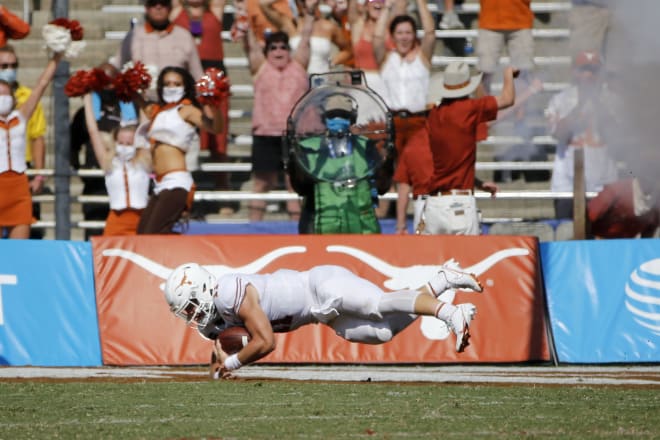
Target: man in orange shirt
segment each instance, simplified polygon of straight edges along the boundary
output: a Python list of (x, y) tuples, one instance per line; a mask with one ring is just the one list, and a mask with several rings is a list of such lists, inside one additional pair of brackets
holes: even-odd
[(469, 66), (465, 62), (457, 61), (449, 64), (444, 72), (440, 103), (430, 111), (427, 122), (433, 162), (433, 175), (428, 184), (429, 192), (421, 216), (419, 230), (424, 234), (480, 235), (479, 217), (474, 196), (472, 190), (475, 186), (494, 195), (497, 189), (494, 184), (478, 181), (475, 177), (477, 139), (477, 128), (479, 124), (496, 119), (498, 110), (512, 106), (515, 100), (514, 77), (514, 69), (510, 66), (505, 69), (503, 87), (499, 96), (487, 96), (475, 99), (469, 97), (481, 83), (482, 75), (470, 76)]
[(492, 76), (497, 67), (501, 55), (505, 46), (511, 59), (510, 65), (520, 71), (522, 79), (527, 79), (527, 73), (534, 68), (534, 43), (532, 32), (534, 17), (530, 4), (532, 0), (480, 0), (480, 7), (477, 52), (479, 70), (484, 73), (483, 82), (486, 93), (489, 94)]

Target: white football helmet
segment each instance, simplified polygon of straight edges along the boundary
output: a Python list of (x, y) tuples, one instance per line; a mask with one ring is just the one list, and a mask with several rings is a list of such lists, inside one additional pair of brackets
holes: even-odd
[(172, 312), (178, 317), (185, 320), (187, 324), (200, 327), (205, 327), (213, 317), (215, 308), (213, 301), (213, 297), (217, 289), (216, 277), (197, 263), (186, 263), (176, 268), (167, 279), (164, 290), (165, 298)]

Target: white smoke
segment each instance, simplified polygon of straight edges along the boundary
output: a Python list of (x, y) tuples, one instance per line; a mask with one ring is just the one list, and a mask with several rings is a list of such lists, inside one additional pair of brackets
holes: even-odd
[(660, 40), (657, 29), (657, 20), (660, 15), (660, 0), (632, 0), (630, 1), (610, 1), (612, 14), (604, 51), (607, 71), (613, 76), (611, 80), (613, 89), (621, 98), (615, 112), (620, 123), (614, 137), (609, 143), (618, 159), (623, 160), (627, 166), (626, 174), (645, 178), (658, 184), (660, 173), (660, 123), (658, 119), (660, 112), (660, 88), (658, 82), (660, 75)]

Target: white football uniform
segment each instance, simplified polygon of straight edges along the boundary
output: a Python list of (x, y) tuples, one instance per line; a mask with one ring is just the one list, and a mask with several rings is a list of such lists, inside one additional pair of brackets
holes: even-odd
[(258, 291), (260, 304), (275, 332), (286, 332), (311, 323), (324, 323), (332, 327), (338, 335), (355, 342), (380, 343), (388, 341), (417, 317), (412, 314), (417, 291), (403, 291), (386, 293), (376, 285), (354, 274), (343, 267), (326, 265), (316, 267), (308, 271), (279, 270), (271, 274), (228, 274), (218, 278), (218, 288), (214, 300), (216, 312), (228, 326), (244, 325), (238, 314), (249, 284)]

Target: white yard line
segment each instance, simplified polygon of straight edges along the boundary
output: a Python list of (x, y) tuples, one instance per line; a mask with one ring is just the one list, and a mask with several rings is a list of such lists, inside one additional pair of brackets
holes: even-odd
[[(660, 365), (642, 366), (563, 366), (557, 367), (527, 366), (350, 366), (343, 365), (313, 366), (268, 366), (256, 365), (242, 368), (236, 372), (236, 377), (244, 379), (266, 379), (312, 381), (402, 382), (527, 384), (586, 385), (650, 385), (660, 387)], [(84, 368), (0, 367), (0, 380), (46, 378), (61, 379), (112, 378), (121, 379), (132, 378), (161, 379), (174, 378), (207, 380), (206, 372), (198, 368), (194, 370), (175, 367), (116, 367)]]

